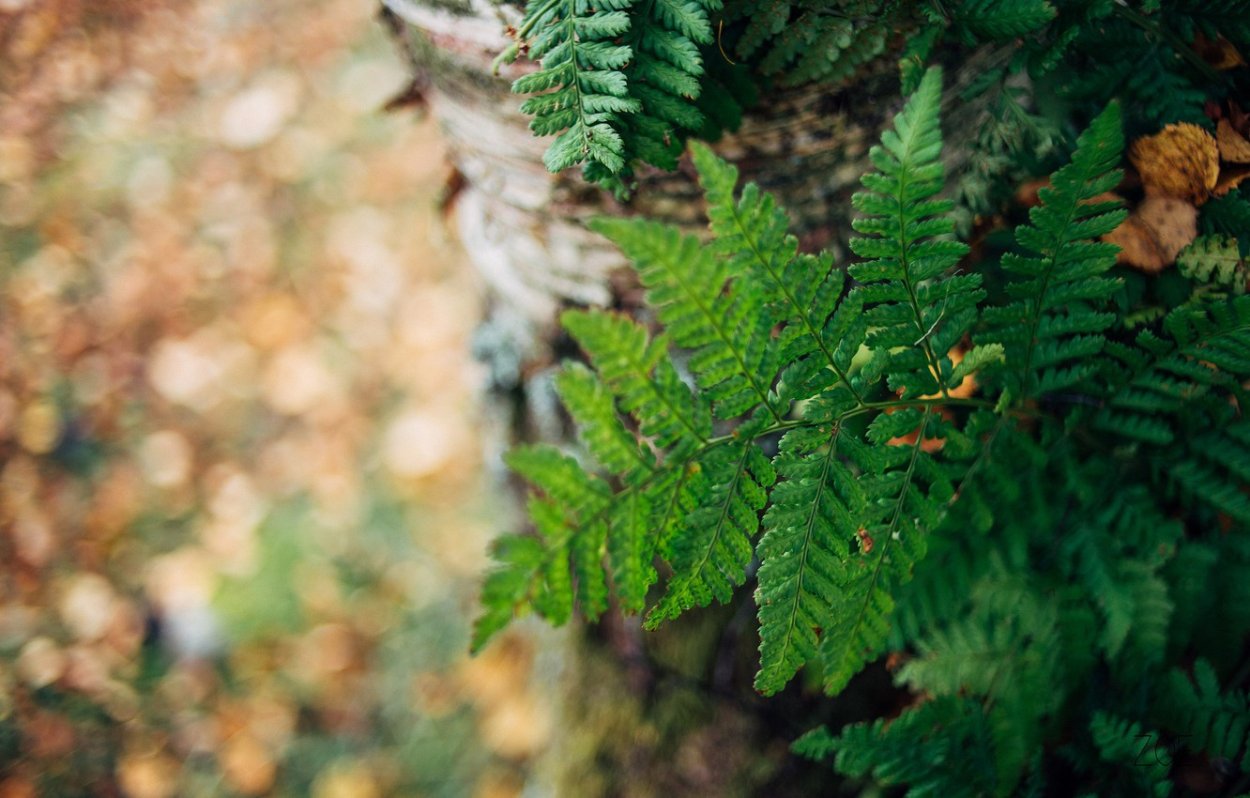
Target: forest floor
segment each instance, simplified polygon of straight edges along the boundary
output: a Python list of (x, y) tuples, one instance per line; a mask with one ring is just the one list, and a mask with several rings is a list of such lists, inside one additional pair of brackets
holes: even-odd
[(548, 741), (551, 721), (528, 685), (529, 642), (512, 636), (479, 660), (466, 660), (468, 618), (498, 509), (486, 496), (476, 394), (482, 375), (466, 353), (478, 311), (475, 286), (437, 208), (445, 174), (437, 133), (430, 123), (379, 109), (406, 84), (405, 68), (365, 0), (204, 0), (170, 4), (0, 0), (0, 798), (40, 795), (216, 796), (518, 795), (525, 765)]

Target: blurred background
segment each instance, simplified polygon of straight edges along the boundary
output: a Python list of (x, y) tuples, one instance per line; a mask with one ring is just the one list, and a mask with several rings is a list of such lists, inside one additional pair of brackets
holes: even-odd
[(476, 587), (489, 538), (510, 510), (486, 486), (481, 427), (492, 422), (475, 403), (483, 375), (466, 353), (478, 312), (474, 279), (439, 215), (447, 175), (436, 130), (410, 113), (381, 113), (409, 79), (401, 58), (365, 0), (122, 2), (118, 0), (0, 0), (0, 798), (35, 796), (519, 796), (527, 764), (548, 744), (553, 718), (530, 684), (535, 644), (515, 633), (472, 662), (465, 655)]

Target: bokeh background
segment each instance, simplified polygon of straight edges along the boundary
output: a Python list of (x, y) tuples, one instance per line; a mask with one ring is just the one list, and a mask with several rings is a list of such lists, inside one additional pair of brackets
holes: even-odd
[(440, 216), (447, 177), (436, 129), (412, 113), (380, 110), (408, 80), (404, 65), (368, 0), (182, 0), (0, 0), (0, 798), (36, 796), (506, 796), (519, 795), (526, 767), (550, 740), (552, 717), (531, 683), (535, 644), (514, 633), (476, 660), (466, 659), (468, 628), (487, 541), (509, 511), (483, 476), (486, 413), (475, 401), (483, 375), (466, 353), (478, 312), (474, 280)]

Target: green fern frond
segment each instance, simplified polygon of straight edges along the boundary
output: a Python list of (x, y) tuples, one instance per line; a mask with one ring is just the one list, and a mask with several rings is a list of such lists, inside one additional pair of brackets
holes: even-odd
[(770, 389), (778, 367), (776, 349), (771, 344), (771, 326), (760, 310), (758, 292), (729, 282), (728, 265), (695, 237), (681, 234), (677, 228), (641, 220), (604, 218), (596, 220), (590, 227), (613, 241), (634, 264), (647, 291), (647, 302), (653, 307), (676, 345), (693, 352), (688, 364), (703, 394), (711, 399), (717, 418), (732, 419), (754, 409), (762, 420), (781, 421), (784, 412)]
[(580, 363), (567, 363), (555, 380), (558, 394), (577, 426), (581, 440), (600, 465), (607, 470), (620, 476), (626, 484), (635, 485), (654, 473), (656, 465), (653, 453), (625, 428), (618, 413), (613, 396), (594, 373)]
[(1177, 736), (1189, 750), (1231, 760), (1243, 770), (1250, 770), (1250, 701), (1244, 691), (1222, 689), (1218, 675), (1209, 662), (1199, 658), (1193, 665), (1192, 678), (1177, 668), (1169, 673), (1164, 688), (1159, 693), (1159, 712), (1167, 728)]
[(707, 121), (694, 102), (701, 96), (704, 67), (700, 46), (713, 42), (711, 14), (721, 9), (721, 0), (634, 0), (632, 26), (624, 41), (632, 53), (632, 59), (625, 70), (630, 93), (639, 103), (639, 111), (622, 121), (629, 160), (637, 159), (664, 169), (674, 169), (683, 148), (685, 136), (703, 129)]
[(681, 380), (667, 352), (667, 341), (663, 338), (651, 340), (642, 326), (622, 316), (601, 312), (569, 311), (562, 316), (562, 323), (587, 353), (597, 372), (616, 397), (621, 407), (638, 421), (643, 435), (654, 440), (658, 446), (677, 456), (691, 453), (711, 435), (711, 417), (705, 403), (696, 402), (690, 390)]
[(673, 577), (663, 598), (647, 615), (645, 626), (652, 629), (694, 607), (706, 606), (714, 600), (724, 602), (730, 599), (733, 589), (744, 584), (747, 566), (753, 555), (753, 540), (759, 527), (759, 514), (766, 502), (767, 490), (776, 478), (772, 465), (755, 443), (737, 441), (710, 448), (696, 463), (708, 488), (684, 521), (680, 536), (674, 540), (672, 551)]
[(892, 16), (887, 13), (880, 17), (865, 16), (855, 20), (832, 18), (817, 9), (803, 13), (778, 36), (770, 52), (761, 62), (761, 71), (767, 75), (776, 75), (784, 85), (795, 86), (821, 80), (836, 85), (850, 79), (860, 67), (883, 53), (895, 29)]
[(952, 23), (961, 36), (970, 43), (977, 40), (1009, 40), (1036, 31), (1054, 19), (1056, 15), (1056, 9), (1046, 0), (962, 0), (951, 9)]
[(514, 618), (533, 610), (557, 626), (571, 618), (574, 601), (574, 574), (578, 581), (578, 592), (584, 614), (593, 618), (606, 609), (606, 592), (603, 587), (601, 542), (605, 531), (600, 515), (608, 505), (608, 485), (584, 472), (574, 459), (544, 445), (514, 449), (506, 458), (508, 465), (542, 493), (531, 497), (528, 510), (538, 536), (504, 535), (497, 539), (491, 551), (499, 566), (488, 575), (482, 593), (483, 612), (474, 626), (472, 648), (476, 651)]
[(626, 78), (621, 69), (632, 59), (630, 48), (615, 44), (614, 40), (630, 29), (631, 19), (625, 10), (631, 6), (630, 0), (609, 0), (596, 9), (586, 0), (529, 0), (520, 31), (537, 30), (529, 49), (529, 57), (542, 62), (540, 70), (517, 79), (512, 88), (515, 93), (536, 95), (522, 103), (522, 112), (533, 116), (530, 127), (538, 135), (558, 135), (545, 152), (544, 163), (553, 172), (587, 161), (599, 164), (613, 174), (625, 167), (625, 146), (619, 132), (622, 117), (639, 112), (640, 103), (629, 95)]
[(1250, 201), (1244, 192), (1233, 191), (1223, 197), (1210, 199), (1201, 209), (1200, 221), (1203, 232), (1208, 235), (1217, 234), (1232, 236), (1244, 235), (1246, 230), (1250, 230)]
[(855, 254), (871, 260), (848, 267), (849, 274), (863, 285), (854, 292), (868, 308), (865, 318), (872, 329), (867, 338), (868, 346), (885, 355), (884, 367), (890, 388), (906, 398), (948, 392), (954, 385), (949, 350), (966, 335), (977, 315), (977, 303), (984, 298), (980, 274), (947, 274), (969, 250), (965, 244), (952, 239), (951, 201), (934, 199), (943, 187), (944, 169), (940, 159), (942, 141), (938, 115), (941, 95), (941, 72), (933, 68), (894, 121), (894, 129), (884, 132), (881, 145), (870, 149), (870, 158), (879, 171), (861, 180), (868, 191), (855, 194), (852, 203), (863, 215), (853, 221), (854, 229), (867, 237), (852, 238), (850, 245)]
[(896, 718), (848, 726), (828, 747), (834, 751), (836, 769), (854, 778), (872, 777), (885, 786), (908, 785), (907, 795), (917, 797), (936, 795), (972, 798), (996, 794), (997, 781), (993, 759), (993, 744), (987, 719), (981, 708), (972, 698), (943, 695), (910, 708)]
[(1002, 258), (1002, 268), (1013, 278), (1007, 288), (1011, 303), (987, 309), (984, 315), (986, 330), (976, 340), (1003, 344), (1006, 355), (1004, 368), (988, 372), (1013, 398), (1022, 399), (1069, 388), (1093, 373), (1093, 357), (1101, 351), (1105, 340), (1102, 334), (1114, 324), (1115, 315), (1102, 310), (1120, 282), (1103, 275), (1115, 265), (1115, 246), (1097, 241), (1098, 237), (1113, 230), (1127, 215), (1114, 203), (1093, 201), (1120, 181), (1119, 164), (1124, 143), (1118, 106), (1113, 104), (1103, 111), (1079, 138), (1072, 162), (1051, 176), (1051, 185), (1039, 191), (1042, 204), (1030, 210), (1030, 224), (1016, 229), (1016, 240), (1029, 254), (1009, 253)]
[(919, 693), (940, 696), (974, 696), (984, 699), (993, 748), (998, 795), (1009, 795), (1022, 777), (1045, 730), (1044, 718), (1057, 708), (1063, 665), (1060, 661), (1059, 611), (1055, 602), (1020, 580), (996, 574), (976, 586), (971, 612), (917, 641), (917, 657), (906, 663), (897, 679)]
[(815, 658), (819, 649), (819, 631), (834, 613), (833, 599), (841, 592), (850, 541), (854, 540), (868, 498), (839, 454), (840, 424), (829, 431), (817, 428), (793, 430), (783, 437), (775, 463), (781, 481), (770, 495), (771, 505), (764, 518), (765, 533), (757, 550), (762, 561), (756, 600), (759, 607), (761, 664), (754, 687), (765, 695), (779, 691), (806, 662)]
[(1245, 293), (1250, 282), (1250, 264), (1241, 255), (1239, 243), (1237, 238), (1219, 235), (1199, 237), (1181, 252), (1177, 259), (1178, 268), (1184, 276), (1203, 285), (1209, 285), (1238, 294)]
[(1214, 418), (1213, 430), (1187, 437), (1183, 453), (1167, 464), (1167, 475), (1184, 494), (1219, 511), (1244, 524), (1250, 524), (1250, 456), (1250, 422), (1218, 423), (1222, 419)]
[(1095, 428), (1133, 440), (1163, 446), (1177, 438), (1178, 427), (1192, 411), (1192, 403), (1212, 395), (1243, 395), (1239, 381), (1250, 376), (1250, 297), (1244, 296), (1228, 301), (1206, 302), (1179, 307), (1166, 317), (1163, 324), (1166, 338), (1144, 329), (1137, 337), (1134, 346), (1118, 344), (1107, 347), (1109, 358), (1102, 363), (1107, 384), (1101, 408), (1090, 421)]
[(706, 120), (692, 102), (701, 95), (703, 68), (700, 46), (713, 42), (709, 14), (720, 8), (720, 0), (530, 0), (518, 30), (518, 43), (500, 58), (510, 61), (523, 51), (542, 64), (540, 69), (513, 82), (514, 93), (533, 95), (522, 104), (521, 111), (532, 116), (531, 128), (538, 135), (556, 135), (543, 160), (553, 173), (584, 162), (586, 177), (625, 195), (629, 188), (626, 180), (638, 160), (667, 169), (675, 168), (685, 135), (704, 129)]
[(1168, 767), (1155, 749), (1160, 740), (1155, 732), (1143, 731), (1141, 725), (1101, 711), (1094, 713), (1090, 723), (1090, 733), (1101, 760), (1115, 768), (1114, 777), (1120, 786), (1132, 786), (1139, 790), (1138, 795), (1146, 795), (1163, 798), (1171, 794), (1171, 784), (1167, 781)]
[(831, 256), (799, 254), (797, 239), (788, 233), (788, 218), (772, 197), (749, 183), (737, 198), (738, 169), (714, 156), (705, 145), (692, 144), (693, 157), (706, 198), (713, 238), (712, 250), (724, 260), (729, 273), (748, 280), (761, 297), (757, 311), (766, 330), (783, 325), (778, 335), (778, 361), (787, 364), (778, 389), (781, 402), (822, 391), (825, 400), (837, 405), (836, 410), (848, 409), (861, 400), (862, 385), (850, 376), (851, 363), (867, 333), (860, 298), (854, 295), (839, 302), (844, 286), (844, 272), (833, 265)]

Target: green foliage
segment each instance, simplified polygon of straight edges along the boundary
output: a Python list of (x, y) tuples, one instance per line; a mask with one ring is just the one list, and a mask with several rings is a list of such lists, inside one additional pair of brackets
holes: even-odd
[(746, 0), (726, 6), (726, 15), (733, 21), (741, 21), (742, 31), (733, 50), (739, 58), (756, 61), (762, 74), (790, 86), (816, 81), (840, 82), (850, 77), (859, 67), (884, 52), (891, 34), (904, 21), (913, 4), (896, 0), (851, 0), (834, 4), (808, 0)]
[(1127, 215), (1113, 203), (1091, 201), (1118, 184), (1121, 174), (1116, 168), (1124, 145), (1118, 110), (1114, 105), (1097, 118), (1079, 140), (1071, 162), (1051, 176), (1051, 185), (1039, 191), (1042, 204), (1030, 210), (1030, 224), (1016, 229), (1016, 240), (1027, 254), (1009, 253), (1002, 258), (1002, 267), (1011, 277), (1007, 291), (1013, 302), (985, 311), (986, 331), (981, 334), (982, 340), (999, 342), (1006, 351), (1005, 365), (994, 375), (1009, 395), (1022, 398), (1067, 389), (1088, 376), (1105, 339), (1100, 335), (1116, 321), (1113, 314), (1102, 310), (1119, 284), (1104, 274), (1114, 265), (1116, 247), (1095, 240), (1114, 229)]
[(1250, 703), (1244, 690), (1222, 690), (1217, 673), (1208, 661), (1200, 659), (1194, 663), (1191, 675), (1175, 668), (1168, 674), (1164, 689), (1160, 691), (1158, 711), (1166, 728), (1174, 732), (1189, 750), (1230, 760), (1243, 770), (1250, 770)]
[(953, 5), (950, 16), (953, 24), (966, 40), (973, 42), (979, 40), (1008, 40), (1034, 32), (1055, 18), (1056, 10), (1047, 0), (1017, 0), (1013, 3), (1000, 0), (964, 0)]
[(993, 745), (986, 716), (974, 700), (960, 697), (944, 697), (921, 703), (891, 721), (881, 720), (848, 728), (841, 736), (820, 746), (810, 744), (801, 749), (809, 753), (820, 753), (820, 747), (831, 749), (836, 767), (846, 775), (859, 778), (870, 775), (882, 785), (910, 785), (910, 793), (917, 795), (984, 796), (994, 794), (995, 774), (991, 753)]
[(1250, 283), (1250, 264), (1242, 257), (1238, 240), (1230, 236), (1212, 235), (1200, 237), (1179, 254), (1177, 265), (1183, 275), (1202, 285), (1208, 285), (1238, 294), (1244, 293)]
[(623, 175), (628, 175), (636, 159), (667, 169), (674, 168), (686, 133), (702, 130), (707, 123), (702, 113), (690, 103), (700, 96), (704, 60), (699, 47), (713, 42), (709, 14), (721, 8), (719, 0), (610, 0), (592, 3), (588, 0), (530, 0), (517, 33), (518, 41), (499, 59), (512, 62), (521, 52), (541, 62), (541, 68), (514, 81), (513, 92), (533, 95), (522, 104), (522, 112), (533, 116), (531, 127), (537, 135), (556, 135), (543, 160), (553, 173), (584, 162), (587, 177), (624, 192)]
[(558, 171), (588, 160), (617, 173), (624, 167), (624, 145), (619, 134), (620, 116), (639, 112), (639, 100), (630, 97), (622, 68), (632, 58), (632, 50), (613, 41), (630, 28), (631, 19), (623, 9), (629, 6), (628, 0), (608, 0), (603, 11), (594, 10), (586, 0), (561, 1), (532, 0), (527, 6), (523, 28), (537, 28), (537, 33), (529, 48), (529, 57), (541, 60), (541, 69), (516, 80), (512, 91), (523, 94), (537, 94), (522, 105), (522, 111), (533, 116), (531, 127), (538, 136), (559, 133), (543, 157), (549, 170)]
[[(601, 220), (593, 224), (632, 260), (645, 290), (651, 328), (612, 311), (569, 311), (562, 320), (590, 364), (567, 363), (556, 383), (585, 449), (575, 458), (541, 447), (515, 451), (508, 463), (534, 486), (532, 535), (501, 537), (475, 640), (478, 647), (515, 615), (533, 612), (561, 624), (577, 610), (592, 620), (610, 605), (645, 615), (651, 628), (753, 583), (761, 648), (755, 689), (769, 695), (786, 688), (803, 668), (830, 695), (888, 650), (899, 656), (894, 681), (915, 698), (897, 717), (806, 734), (795, 748), (851, 777), (907, 787), (907, 795), (1045, 795), (1055, 770), (1100, 795), (1170, 795), (1174, 784), (1163, 762), (1140, 763), (1141, 738), (1168, 754), (1179, 740), (1196, 753), (1246, 766), (1246, 696), (1235, 683), (1250, 625), (1250, 428), (1243, 415), (1250, 372), (1250, 297), (1219, 290), (1175, 291), (1176, 301), (1155, 316), (1141, 314), (1115, 270), (1115, 247), (1098, 240), (1126, 217), (1118, 203), (1100, 201), (1119, 181), (1125, 139), (1119, 103), (1096, 114), (1004, 252), (976, 260), (955, 236), (954, 203), (942, 198), (941, 72), (930, 68), (870, 155), (874, 169), (855, 198), (855, 261), (841, 268), (830, 255), (800, 253), (780, 207), (752, 184), (737, 192), (738, 172), (699, 144), (691, 149), (708, 204), (710, 235), (704, 240), (647, 220)], [(1184, 268), (1199, 281), (1220, 286), (1227, 238), (1197, 245)]]
[[(1002, 176), (1035, 167), (1052, 153), (1065, 106), (1078, 114), (1120, 98), (1132, 129), (1154, 129), (1179, 119), (1211, 126), (1202, 111), (1204, 100), (1219, 101), (1239, 91), (1233, 73), (1214, 71), (1193, 48), (1195, 36), (1224, 37), (1245, 52), (1250, 50), (1250, 9), (1243, 0), (1169, 0), (1122, 4), (1105, 0), (832, 0), (727, 0), (651, 0), (531, 0), (513, 44), (500, 58), (509, 62), (523, 53), (541, 61), (541, 70), (516, 80), (514, 91), (532, 95), (522, 106), (538, 135), (557, 135), (544, 160), (553, 172), (584, 162), (586, 177), (625, 196), (639, 161), (673, 170), (687, 136), (710, 138), (737, 124), (756, 89), (817, 83), (837, 87), (883, 57), (898, 61), (903, 93), (914, 92), (927, 64), (951, 58), (983, 61), (979, 76), (962, 93), (962, 99), (981, 111), (958, 199), (970, 215), (993, 213), (1006, 199), (993, 193)], [(1048, 97), (1049, 114), (1038, 113), (1030, 96)]]

